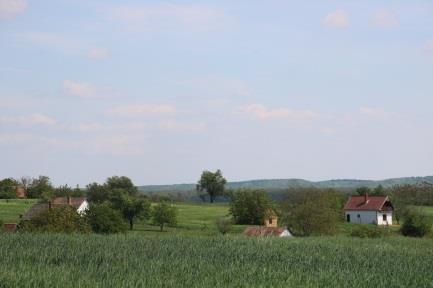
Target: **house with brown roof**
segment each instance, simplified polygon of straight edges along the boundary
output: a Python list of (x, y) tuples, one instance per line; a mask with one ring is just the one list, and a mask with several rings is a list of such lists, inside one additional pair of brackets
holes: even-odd
[(264, 221), (264, 226), (253, 226), (247, 227), (243, 234), (247, 236), (264, 237), (288, 237), (292, 236), (287, 227), (278, 227), (278, 217), (274, 210), (269, 210), (266, 214)]
[(83, 197), (79, 198), (65, 197), (58, 197), (47, 203), (36, 203), (23, 215), (22, 220), (30, 220), (35, 217), (39, 215), (44, 211), (52, 207), (57, 207), (69, 205), (75, 208), (79, 214), (84, 214), (89, 206), (87, 199)]
[(387, 225), (392, 225), (392, 219), (394, 207), (387, 196), (370, 196), (366, 194), (362, 196), (351, 196), (345, 205), (344, 209), (345, 213), (346, 221), (350, 223), (364, 224)]

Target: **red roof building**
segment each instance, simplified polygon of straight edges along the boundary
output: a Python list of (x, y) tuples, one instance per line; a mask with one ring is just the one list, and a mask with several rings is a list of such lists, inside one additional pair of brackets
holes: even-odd
[(344, 209), (346, 217), (346, 221), (350, 223), (366, 224), (387, 225), (392, 225), (392, 213), (394, 209), (392, 204), (387, 196), (370, 196), (367, 194), (362, 196), (351, 196), (345, 205)]

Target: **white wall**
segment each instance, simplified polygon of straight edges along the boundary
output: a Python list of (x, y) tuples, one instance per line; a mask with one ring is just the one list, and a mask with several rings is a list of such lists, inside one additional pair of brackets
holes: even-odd
[[(383, 212), (375, 211), (361, 211), (352, 210), (348, 211), (345, 211), (345, 216), (347, 220), (347, 215), (350, 215), (350, 223), (365, 224), (389, 225), (392, 225), (392, 211)], [(387, 214), (387, 221), (383, 221), (383, 214)], [(360, 217), (357, 216), (359, 215)]]
[(85, 214), (86, 210), (88, 209), (89, 205), (86, 199), (79, 207), (77, 210), (78, 213), (81, 214)]

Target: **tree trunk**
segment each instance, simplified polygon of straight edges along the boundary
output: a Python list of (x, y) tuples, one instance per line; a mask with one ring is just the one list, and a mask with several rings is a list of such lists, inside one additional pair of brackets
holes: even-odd
[(165, 224), (161, 224), (160, 227), (160, 232), (164, 231), (163, 230), (163, 225)]
[(214, 201), (214, 196), (212, 195), (210, 195), (210, 203), (213, 203)]
[(130, 226), (130, 230), (133, 230), (133, 219), (130, 219), (129, 222)]

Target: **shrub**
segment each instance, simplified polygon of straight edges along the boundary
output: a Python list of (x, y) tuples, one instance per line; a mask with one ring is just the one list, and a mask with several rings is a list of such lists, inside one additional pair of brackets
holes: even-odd
[(216, 226), (218, 231), (222, 234), (227, 234), (231, 230), (233, 222), (232, 219), (228, 218), (221, 217), (216, 219)]
[(92, 230), (96, 233), (109, 234), (122, 232), (126, 231), (127, 227), (120, 212), (110, 207), (110, 205), (106, 203), (102, 204), (92, 204), (87, 211), (85, 216)]
[(160, 226), (160, 231), (163, 231), (163, 228), (165, 224), (172, 225), (170, 226), (175, 226), (177, 223), (177, 211), (175, 207), (171, 205), (170, 205), (166, 202), (161, 202), (154, 206), (151, 213), (153, 224), (156, 225)]
[(4, 223), (0, 218), (0, 233), (4, 231)]
[(230, 206), (230, 212), (233, 216), (235, 223), (239, 224), (256, 225), (262, 225), (267, 212), (271, 207), (272, 209), (272, 204), (268, 196), (265, 191), (261, 190), (245, 189), (240, 189), (233, 193), (232, 200)]
[(430, 233), (431, 229), (432, 223), (429, 217), (424, 212), (419, 209), (412, 208), (406, 212), (403, 218), (404, 222), (401, 228), (401, 233), (405, 236), (418, 237), (422, 237)]
[(28, 232), (35, 232), (68, 233), (87, 233), (91, 231), (86, 219), (79, 214), (77, 212), (73, 207), (67, 206), (64, 206), (48, 209), (44, 211), (29, 221), (24, 221), (20, 226), (20, 230)]
[(375, 225), (358, 225), (352, 230), (351, 235), (352, 237), (367, 238), (380, 238), (386, 236), (387, 232), (388, 231), (383, 228)]

